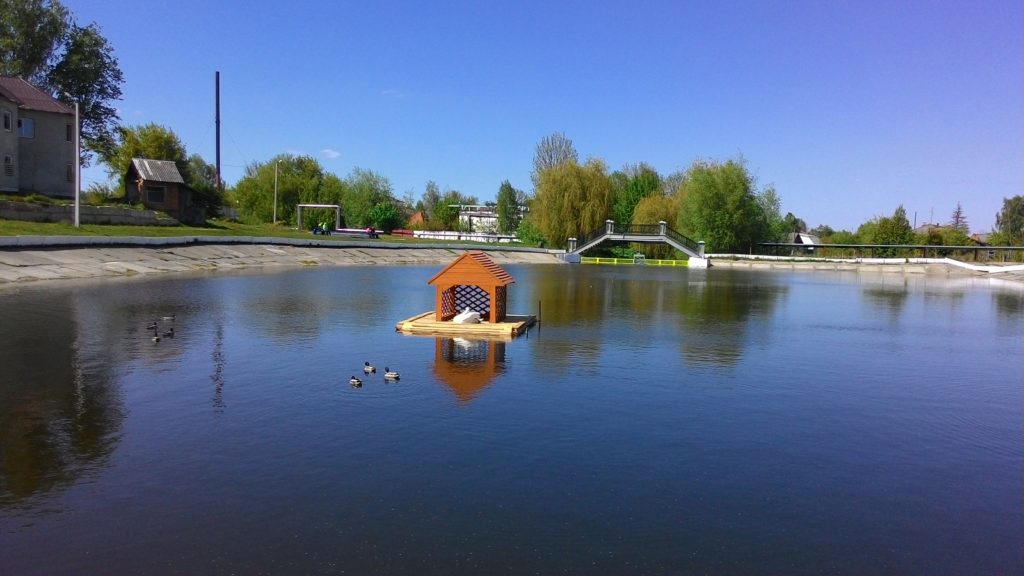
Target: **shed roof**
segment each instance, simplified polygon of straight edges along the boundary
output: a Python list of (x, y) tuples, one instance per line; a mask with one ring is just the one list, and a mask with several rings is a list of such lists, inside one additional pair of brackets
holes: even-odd
[(184, 184), (184, 181), (176, 165), (173, 161), (148, 159), (142, 158), (132, 158), (132, 165), (141, 178), (148, 181)]
[(467, 251), (428, 281), (428, 284), (446, 284), (451, 285), (458, 284), (494, 286), (504, 286), (515, 282), (514, 278), (506, 271), (495, 263), (491, 258), (481, 251)]
[(0, 76), (0, 94), (24, 109), (64, 114), (73, 114), (73, 110), (44, 91), (36, 87), (19, 77)]

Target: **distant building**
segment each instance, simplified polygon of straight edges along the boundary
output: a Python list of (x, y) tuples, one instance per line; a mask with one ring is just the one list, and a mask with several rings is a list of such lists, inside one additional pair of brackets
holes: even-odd
[(182, 223), (196, 225), (204, 223), (206, 218), (206, 205), (197, 201), (195, 191), (186, 185), (175, 163), (171, 161), (134, 158), (125, 176), (126, 200), (130, 203), (142, 203), (146, 208), (161, 211)]
[(45, 92), (20, 78), (0, 76), (0, 154), (2, 161), (0, 172), (0, 191), (12, 192), (37, 193), (52, 197), (74, 197), (75, 150), (74, 135), (74, 111)]

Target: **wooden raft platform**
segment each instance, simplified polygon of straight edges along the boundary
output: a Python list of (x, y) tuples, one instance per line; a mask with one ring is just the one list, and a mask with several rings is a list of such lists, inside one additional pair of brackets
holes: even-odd
[(510, 339), (526, 331), (526, 329), (535, 323), (535, 317), (531, 315), (507, 315), (504, 321), (496, 323), (486, 322), (475, 324), (459, 324), (448, 321), (439, 322), (435, 320), (435, 311), (429, 311), (396, 323), (396, 330), (407, 334), (473, 337)]

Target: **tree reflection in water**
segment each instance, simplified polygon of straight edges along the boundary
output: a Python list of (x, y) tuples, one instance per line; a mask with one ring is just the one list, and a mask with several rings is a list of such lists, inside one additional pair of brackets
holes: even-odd
[(79, 294), (33, 294), (30, 306), (12, 307), (5, 320), (20, 329), (0, 331), (0, 347), (5, 374), (18, 376), (0, 386), (0, 508), (15, 507), (33, 497), (72, 485), (85, 471), (102, 468), (118, 441), (125, 414), (123, 402), (113, 382), (110, 362), (100, 361), (121, 345), (118, 335), (124, 326), (111, 322), (93, 302), (79, 300)]

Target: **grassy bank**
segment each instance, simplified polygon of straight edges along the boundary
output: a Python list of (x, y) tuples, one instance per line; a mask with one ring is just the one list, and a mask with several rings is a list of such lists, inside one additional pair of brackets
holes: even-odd
[[(153, 237), (198, 236), (242, 236), (296, 238), (308, 239), (314, 236), (307, 230), (298, 231), (285, 226), (277, 226), (269, 224), (245, 224), (223, 220), (210, 220), (206, 226), (199, 227), (189, 226), (141, 226), (84, 224), (77, 228), (70, 224), (20, 221), (0, 219), (0, 236), (130, 236)], [(411, 243), (436, 243), (437, 240), (422, 240), (406, 236), (381, 235), (380, 241)], [(339, 235), (315, 236), (317, 240), (332, 241), (351, 241), (351, 237)], [(472, 244), (479, 243), (466, 241), (459, 243)]]

